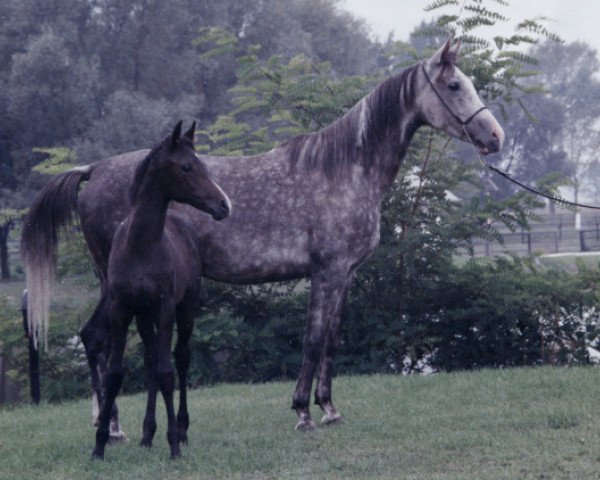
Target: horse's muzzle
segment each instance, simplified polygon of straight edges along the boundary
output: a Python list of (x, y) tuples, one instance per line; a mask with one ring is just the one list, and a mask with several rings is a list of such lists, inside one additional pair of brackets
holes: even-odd
[(219, 221), (229, 216), (231, 209), (231, 205), (228, 200), (224, 199), (219, 203), (218, 208), (214, 209), (211, 214), (214, 220)]

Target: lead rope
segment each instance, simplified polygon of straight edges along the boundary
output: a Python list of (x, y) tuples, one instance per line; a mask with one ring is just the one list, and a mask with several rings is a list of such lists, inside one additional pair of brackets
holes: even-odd
[(569, 201), (561, 197), (558, 197), (553, 195), (547, 191), (541, 191), (524, 184), (514, 178), (508, 173), (490, 164), (484, 160), (474, 142), (465, 125), (463, 125), (463, 130), (469, 142), (473, 146), (476, 155), (481, 165), (500, 175), (511, 182), (532, 193), (546, 198), (560, 205), (567, 205), (575, 207), (579, 207), (600, 210), (599, 206), (585, 204)]

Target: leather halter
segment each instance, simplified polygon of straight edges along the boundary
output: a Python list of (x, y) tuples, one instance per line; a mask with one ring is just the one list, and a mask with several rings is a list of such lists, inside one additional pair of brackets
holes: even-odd
[(485, 105), (479, 109), (465, 120), (463, 121), (459, 116), (455, 114), (447, 103), (441, 95), (431, 80), (426, 70), (423, 61), (421, 67), (427, 81), (438, 98), (446, 109), (458, 123), (464, 127), (470, 123), (479, 113), (488, 108)]

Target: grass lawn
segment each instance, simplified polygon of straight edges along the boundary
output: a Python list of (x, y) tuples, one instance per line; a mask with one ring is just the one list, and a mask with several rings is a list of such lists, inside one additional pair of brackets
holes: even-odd
[(94, 439), (88, 401), (0, 410), (0, 479), (7, 479), (324, 479), (600, 479), (600, 370), (595, 368), (537, 368), (446, 374), (424, 377), (374, 376), (339, 377), (335, 385), (339, 408), (348, 421), (340, 426), (321, 428), (315, 433), (301, 434), (294, 431), (295, 415), (290, 409), (293, 382), (256, 385), (224, 385), (190, 392), (190, 442), (180, 460), (169, 461), (163, 405), (159, 402), (159, 426), (152, 451), (138, 448), (145, 396), (122, 397), (120, 403), (124, 428), (130, 436), (129, 443), (108, 447), (104, 463), (89, 459)]
[(600, 260), (600, 253), (596, 252), (583, 252), (585, 253), (563, 254), (544, 255), (539, 258), (538, 262), (544, 266), (553, 267), (565, 270), (574, 273), (578, 271), (577, 263), (580, 262), (585, 266), (591, 268), (598, 267)]

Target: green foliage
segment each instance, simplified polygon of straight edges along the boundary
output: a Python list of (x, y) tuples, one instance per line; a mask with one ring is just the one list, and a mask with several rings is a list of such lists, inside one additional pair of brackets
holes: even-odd
[(55, 147), (51, 148), (33, 148), (33, 152), (45, 154), (49, 157), (42, 162), (34, 166), (32, 170), (39, 173), (47, 175), (55, 175), (66, 171), (76, 166), (76, 155), (71, 149), (63, 147)]
[(12, 208), (0, 208), (0, 226), (1, 226), (16, 222), (18, 220), (24, 215), (25, 211), (23, 210), (19, 210)]
[(260, 57), (260, 46), (255, 45), (244, 48), (240, 46), (235, 36), (221, 29), (212, 28), (204, 32), (196, 41), (207, 49), (204, 54), (211, 58), (234, 53), (238, 62), (237, 83), (230, 91), (232, 98), (232, 109), (229, 113), (220, 115), (214, 123), (202, 132), (206, 138), (206, 142), (200, 142), (199, 150), (218, 155), (250, 155), (263, 152), (273, 147), (277, 142), (298, 134), (324, 127), (340, 116), (364, 95), (369, 79), (365, 77), (349, 77), (335, 78), (329, 62), (317, 63), (303, 54), (296, 55), (287, 61), (280, 56), (273, 56), (266, 60)]
[[(296, 293), (279, 284), (258, 288), (229, 288), (224, 292), (219, 292), (220, 286), (216, 284), (206, 285), (203, 295), (205, 307), (203, 314), (199, 316), (195, 330), (190, 344), (194, 358), (190, 379), (192, 385), (222, 382), (262, 382), (270, 380), (294, 377), (299, 370), (302, 358), (302, 339), (307, 297), (304, 292)], [(213, 293), (230, 296), (224, 305), (223, 298), (216, 300)], [(220, 312), (214, 313), (218, 304)]]
[[(59, 326), (50, 330), (48, 342), (53, 348), (40, 351), (40, 362), (41, 396), (45, 401), (57, 401), (86, 395), (89, 390), (89, 370), (82, 346), (77, 335), (79, 321), (79, 315), (72, 311), (61, 312)], [(27, 340), (24, 336), (23, 322), (21, 316), (20, 310), (6, 301), (5, 297), (0, 297), (0, 355), (4, 356), (9, 360), (11, 381), (23, 386), (28, 385), (28, 375), (29, 363)], [(24, 391), (21, 396), (26, 399)]]

